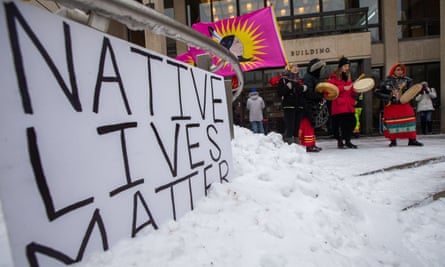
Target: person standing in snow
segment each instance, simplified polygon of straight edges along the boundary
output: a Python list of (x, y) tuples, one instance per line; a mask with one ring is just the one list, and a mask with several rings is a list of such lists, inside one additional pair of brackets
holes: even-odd
[(356, 124), (355, 113), (355, 99), (358, 93), (353, 90), (353, 84), (350, 71), (350, 60), (342, 55), (338, 63), (338, 67), (331, 75), (328, 81), (338, 87), (339, 91), (338, 97), (331, 102), (332, 129), (334, 136), (337, 140), (337, 146), (339, 149), (350, 148), (356, 149), (358, 147), (350, 142)]
[(417, 102), (417, 106), (416, 110), (420, 115), (421, 129), (423, 135), (427, 134), (427, 128), (430, 135), (432, 132), (432, 112), (435, 110), (433, 104), (432, 99), (435, 99), (437, 96), (436, 89), (428, 87), (428, 84), (425, 80), (422, 84), (422, 91), (417, 95), (415, 99)]
[(285, 126), (284, 141), (289, 144), (298, 141), (298, 136), (299, 126), (302, 118), (304, 106), (303, 98), (302, 94), (307, 90), (307, 86), (303, 84), (298, 71), (298, 65), (294, 63), (290, 65), (290, 70), (283, 73), (281, 78), (278, 84), (278, 94), (282, 100), (282, 104), (283, 114)]
[(315, 113), (322, 111), (321, 110), (322, 105), (325, 105), (323, 97), (323, 94), (316, 92), (315, 89), (320, 80), (321, 71), (326, 64), (326, 63), (317, 58), (310, 61), (307, 67), (307, 70), (303, 77), (303, 83), (307, 86), (307, 90), (302, 94), (304, 106), (303, 117), (300, 124), (299, 131), (299, 136), (300, 144), (306, 147), (306, 152), (318, 152), (323, 149), (317, 146), (316, 147), (315, 125), (315, 120), (318, 115), (320, 115)]
[(249, 120), (251, 124), (252, 131), (255, 133), (260, 133), (264, 134), (265, 133), (264, 129), (263, 120), (263, 109), (265, 108), (265, 104), (263, 99), (259, 94), (255, 87), (250, 90), (250, 91), (248, 99), (246, 104), (246, 108), (249, 110)]
[(392, 66), (386, 79), (381, 83), (380, 87), (375, 90), (375, 94), (380, 98), (387, 101), (388, 103), (384, 108), (383, 115), (384, 136), (390, 140), (389, 148), (397, 146), (397, 138), (409, 139), (408, 144), (410, 146), (422, 146), (424, 145), (416, 140), (416, 119), (414, 111), (410, 103), (400, 104), (400, 98), (407, 90), (413, 86), (413, 81), (410, 77), (406, 76), (406, 66), (403, 64), (397, 63)]

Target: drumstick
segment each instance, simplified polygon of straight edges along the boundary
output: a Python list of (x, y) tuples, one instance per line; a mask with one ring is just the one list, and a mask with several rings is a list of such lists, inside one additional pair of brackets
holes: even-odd
[(365, 74), (364, 73), (360, 74), (360, 76), (355, 80), (357, 81), (365, 77)]

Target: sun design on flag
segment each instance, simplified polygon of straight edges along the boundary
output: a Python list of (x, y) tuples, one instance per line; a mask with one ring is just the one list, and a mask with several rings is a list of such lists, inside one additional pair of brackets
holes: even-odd
[(185, 59), (183, 61), (187, 63), (192, 66), (196, 65), (195, 64), (194, 58), (190, 55), (187, 55)]
[[(238, 59), (243, 70), (246, 71), (253, 69), (264, 61), (262, 55), (267, 54), (262, 50), (266, 48), (264, 32), (260, 31), (259, 32), (260, 26), (255, 26), (255, 22), (249, 22), (246, 18), (245, 20), (237, 19), (230, 19), (223, 23), (214, 25), (215, 28), (209, 27), (209, 32), (212, 38), (230, 50)], [(217, 64), (222, 60), (219, 58)]]

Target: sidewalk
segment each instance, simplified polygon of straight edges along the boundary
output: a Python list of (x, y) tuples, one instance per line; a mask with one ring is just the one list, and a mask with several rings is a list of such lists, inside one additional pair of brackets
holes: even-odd
[(423, 143), (424, 147), (407, 146), (408, 140), (398, 140), (398, 147), (388, 147), (389, 142), (384, 136), (362, 137), (353, 139), (352, 143), (357, 145), (359, 149), (338, 149), (336, 139), (322, 139), (317, 141), (317, 145), (323, 148), (322, 152), (310, 154), (315, 164), (333, 175), (339, 177), (359, 195), (364, 195), (374, 202), (390, 204), (393, 209), (402, 209), (430, 197), (440, 198), (444, 195), (439, 193), (445, 191), (445, 134), (435, 134), (431, 135), (417, 135), (418, 141)]

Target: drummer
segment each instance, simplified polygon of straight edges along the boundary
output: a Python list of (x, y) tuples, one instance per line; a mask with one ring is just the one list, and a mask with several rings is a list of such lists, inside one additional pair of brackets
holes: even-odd
[(307, 86), (303, 84), (303, 83), (299, 74), (299, 69), (297, 63), (291, 63), (289, 69), (281, 75), (281, 78), (278, 84), (278, 94), (282, 100), (282, 106), (284, 118), (285, 126), (284, 141), (290, 144), (298, 142), (298, 132), (303, 113), (303, 107), (304, 103), (302, 99), (302, 94), (307, 90)]
[(409, 89), (413, 86), (413, 81), (410, 77), (406, 76), (406, 67), (404, 64), (396, 63), (390, 70), (389, 75), (375, 91), (376, 96), (386, 101), (387, 103), (384, 108), (383, 113), (383, 118), (384, 136), (390, 140), (389, 146), (392, 147), (397, 146), (397, 139), (408, 139), (408, 146), (422, 146), (424, 145), (416, 140), (416, 117), (414, 111), (409, 102), (404, 104), (400, 103), (400, 97)]
[(340, 149), (351, 148), (356, 150), (357, 146), (351, 143), (352, 134), (356, 124), (355, 113), (355, 98), (358, 93), (353, 90), (353, 84), (350, 71), (350, 60), (342, 55), (338, 63), (338, 68), (334, 70), (330, 77), (329, 82), (337, 86), (339, 90), (339, 96), (333, 100), (332, 99), (331, 107), (332, 129), (334, 136), (337, 140), (337, 147)]
[(323, 94), (316, 92), (315, 89), (316, 86), (319, 82), (322, 69), (325, 67), (326, 63), (317, 58), (313, 58), (309, 63), (307, 67), (307, 70), (303, 77), (303, 83), (307, 86), (307, 90), (303, 94), (304, 107), (302, 120), (301, 120), (298, 134), (301, 145), (306, 147), (306, 152), (320, 152), (323, 148), (316, 146), (316, 140), (315, 131), (314, 127), (316, 127), (315, 118), (320, 114), (316, 114), (315, 115), (316, 111), (321, 111), (321, 105), (325, 104), (325, 100), (323, 98)]

